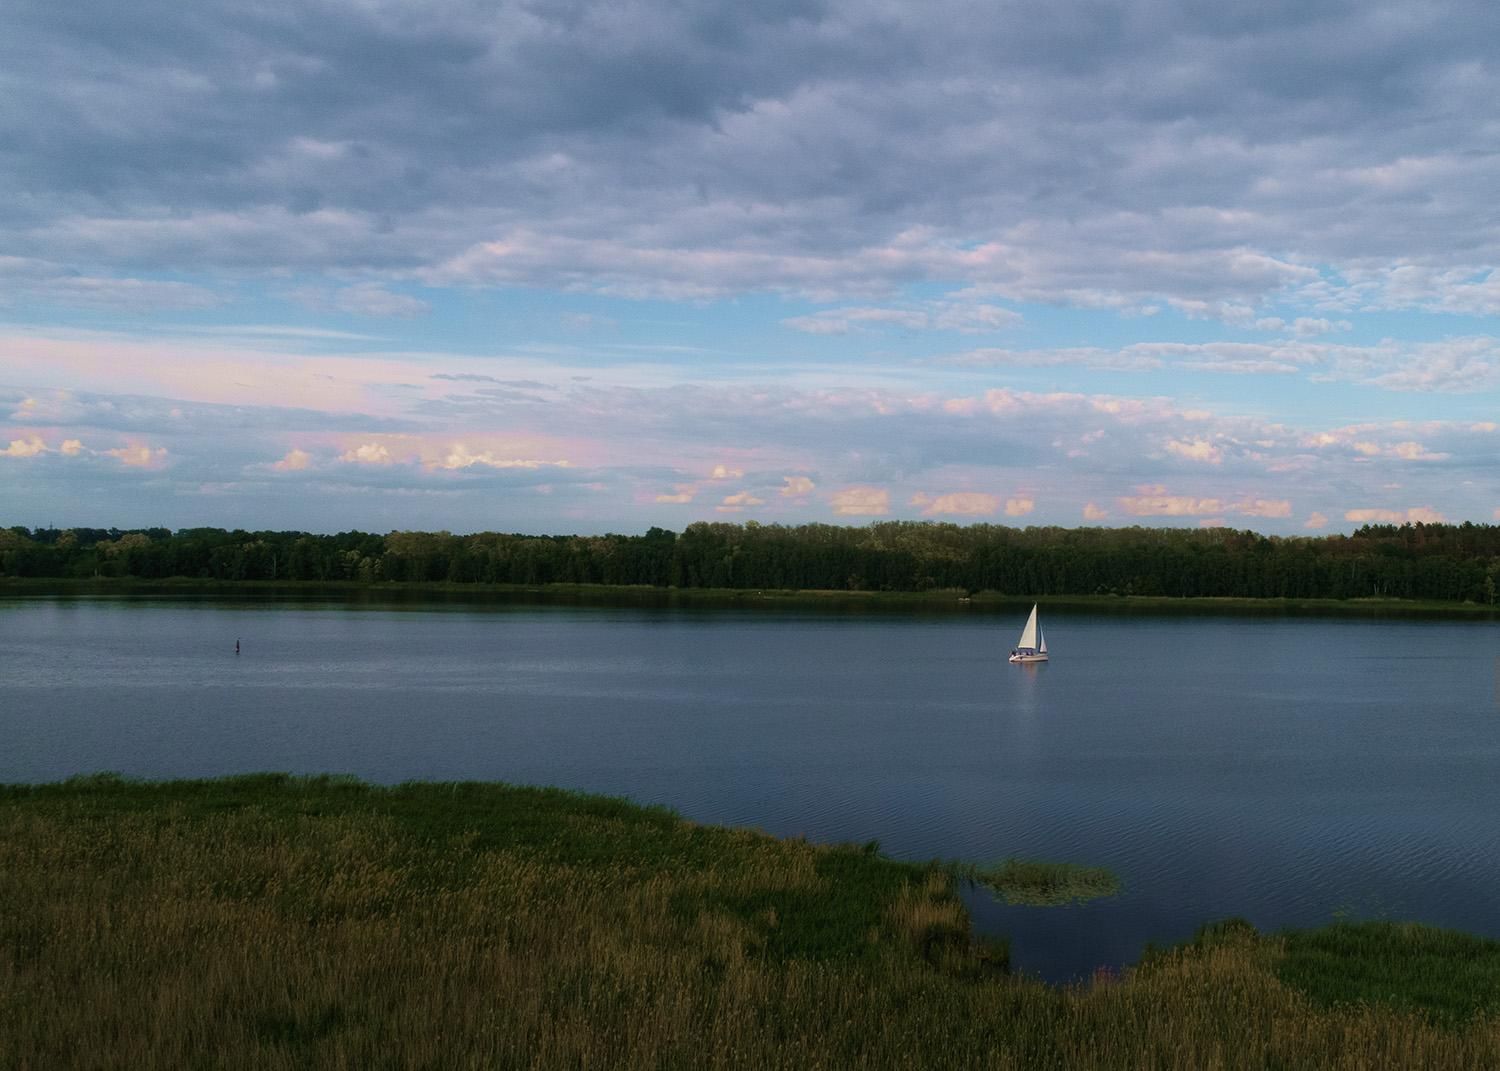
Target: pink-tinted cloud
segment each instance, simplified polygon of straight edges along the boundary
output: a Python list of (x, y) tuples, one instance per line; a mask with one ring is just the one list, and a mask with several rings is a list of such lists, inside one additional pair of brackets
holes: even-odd
[(1185, 459), (1215, 465), (1220, 465), (1224, 457), (1221, 449), (1204, 439), (1196, 439), (1189, 441), (1169, 440), (1166, 445), (1168, 452)]
[(1016, 517), (1029, 514), (1035, 509), (1035, 500), (1029, 497), (1008, 498), (1005, 503), (1005, 512), (1007, 516)]
[(463, 469), (478, 466), (500, 469), (536, 469), (544, 467), (571, 468), (571, 462), (566, 459), (544, 460), (540, 459), (497, 456), (493, 450), (472, 451), (460, 442), (452, 446), (440, 460), (432, 462), (430, 467), (451, 470)]
[(1268, 518), (1283, 518), (1291, 516), (1292, 508), (1289, 500), (1254, 499), (1234, 502), (1230, 508), (1243, 515)]
[(35, 437), (24, 439), (11, 440), (7, 448), (0, 450), (0, 456), (16, 458), (28, 458), (35, 457), (47, 452), (48, 449), (42, 439)]
[(1116, 499), (1123, 511), (1134, 516), (1193, 516), (1217, 514), (1223, 511), (1223, 501), (1218, 498), (1168, 495), (1164, 486), (1154, 485), (1136, 489), (1140, 493), (1135, 496), (1123, 496)]
[(995, 495), (970, 492), (958, 492), (934, 496), (922, 493), (912, 496), (910, 504), (923, 507), (923, 516), (949, 515), (970, 516), (993, 515), (1001, 508), (1001, 500)]
[(271, 465), (272, 470), (287, 472), (304, 470), (308, 468), (312, 459), (312, 455), (304, 450), (293, 448), (279, 460)]
[(1324, 527), (1328, 524), (1328, 519), (1326, 515), (1317, 511), (1312, 511), (1304, 522), (1304, 527), (1310, 529), (1319, 529)]
[(1090, 500), (1083, 508), (1082, 514), (1085, 521), (1101, 521), (1108, 518), (1110, 514), (1108, 510), (1098, 506)]
[(103, 451), (105, 455), (117, 458), (124, 466), (136, 468), (158, 468), (165, 462), (168, 452), (164, 447), (153, 448), (146, 444), (138, 442), (130, 442), (125, 447)]
[(866, 486), (859, 486), (845, 489), (834, 493), (829, 500), (834, 513), (843, 516), (875, 516), (884, 515), (889, 512), (889, 490)]
[(383, 466), (393, 464), (393, 459), (391, 453), (387, 446), (379, 442), (366, 442), (348, 450), (339, 457), (340, 462)]
[(816, 486), (812, 480), (805, 476), (783, 476), (784, 486), (778, 492), (782, 497), (793, 498), (801, 498), (811, 493)]
[(654, 497), (654, 502), (662, 504), (687, 504), (694, 500), (696, 493), (696, 488), (691, 484), (677, 484), (674, 489), (674, 493), (668, 494), (659, 494)]
[(1427, 506), (1399, 510), (1372, 508), (1351, 509), (1344, 513), (1345, 520), (1358, 523), (1381, 523), (1394, 524), (1419, 523), (1443, 523), (1445, 519), (1441, 513)]
[(763, 500), (746, 491), (724, 497), (721, 502), (715, 509), (719, 512), (740, 512), (747, 508), (764, 504)]

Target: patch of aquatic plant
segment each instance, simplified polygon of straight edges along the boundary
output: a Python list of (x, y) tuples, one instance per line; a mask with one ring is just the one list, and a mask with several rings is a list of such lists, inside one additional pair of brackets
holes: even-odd
[(1277, 967), (1278, 978), (1326, 1006), (1376, 1004), (1419, 1011), (1440, 1022), (1456, 1023), (1500, 1012), (1500, 942), (1409, 922), (1367, 921), (1341, 922), (1319, 929), (1284, 934), (1285, 955)]
[(1120, 889), (1119, 879), (1109, 869), (1062, 862), (1052, 862), (1011, 858), (988, 866), (960, 864), (958, 868), (960, 874), (989, 888), (1007, 903), (1036, 906), (1055, 906), (1085, 902), (1089, 900), (1115, 895)]

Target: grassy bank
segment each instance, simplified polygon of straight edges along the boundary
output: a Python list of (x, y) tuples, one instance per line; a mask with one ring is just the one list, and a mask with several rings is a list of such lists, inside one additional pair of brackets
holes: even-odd
[(1330, 616), (1487, 618), (1500, 616), (1500, 606), (1470, 602), (1385, 598), (1317, 599), (1095, 595), (1055, 595), (947, 589), (916, 592), (710, 588), (667, 588), (644, 585), (560, 584), (535, 585), (334, 581), (225, 581), (182, 577), (158, 580), (130, 578), (32, 578), (0, 577), (0, 596), (208, 596), (257, 598), (410, 601), (574, 603), (582, 605), (800, 607), (957, 612), (1012, 611), (1038, 601), (1046, 609), (1131, 614), (1318, 615)]
[[(1396, 928), (1313, 945), (1224, 926), (1131, 972), (1062, 991), (1006, 974), (1004, 948), (972, 942), (950, 868), (892, 862), (866, 847), (830, 847), (687, 823), (667, 811), (556, 791), (473, 784), (376, 788), (348, 780), (259, 777), (152, 785), (97, 778), (0, 792), (0, 1068), (757, 1067), (1253, 1068), (1492, 1067), (1500, 1063), (1500, 944), (1432, 938), (1433, 931)], [(1465, 1005), (1439, 984), (1445, 956), (1464, 961)], [(1342, 960), (1376, 969), (1354, 995), (1338, 990)], [(1402, 973), (1418, 945), (1420, 972)]]

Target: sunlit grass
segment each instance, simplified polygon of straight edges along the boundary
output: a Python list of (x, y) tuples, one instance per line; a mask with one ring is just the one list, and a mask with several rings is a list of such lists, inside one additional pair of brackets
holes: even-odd
[[(1432, 1016), (1420, 991), (1330, 1000), (1299, 975), (1297, 938), (1263, 938), (1247, 927), (1221, 927), (1189, 946), (1156, 954), (1146, 967), (1063, 990), (1006, 974), (1004, 945), (972, 941), (951, 868), (894, 863), (867, 847), (832, 847), (692, 824), (664, 810), (552, 790), (469, 784), (375, 788), (347, 780), (268, 777), (146, 785), (101, 778), (49, 786), (0, 788), (0, 1068), (520, 1068), (1343, 1068), (1500, 1066), (1500, 1027), (1492, 1005), (1462, 1017)], [(1436, 970), (1450, 955), (1472, 965), (1466, 986), (1494, 984), (1491, 954), (1426, 942)], [(1372, 944), (1331, 954), (1368, 958)]]

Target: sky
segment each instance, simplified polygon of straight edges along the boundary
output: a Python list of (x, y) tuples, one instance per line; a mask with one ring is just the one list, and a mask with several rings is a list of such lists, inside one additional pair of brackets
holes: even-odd
[(0, 525), (627, 533), (707, 521), (862, 524), (885, 518), (1030, 525), (1226, 526), (1288, 536), (1345, 533), (1367, 523), (1500, 521), (1500, 10), (1484, 2), (957, 2), (441, 0), (11, 0), (0, 45)]

